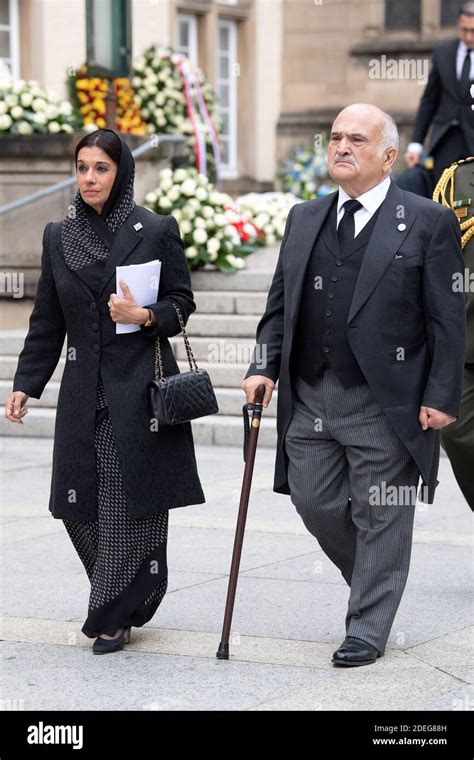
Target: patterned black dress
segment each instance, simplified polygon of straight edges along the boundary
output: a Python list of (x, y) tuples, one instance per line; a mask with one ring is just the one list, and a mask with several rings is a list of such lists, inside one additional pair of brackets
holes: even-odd
[[(168, 583), (166, 554), (168, 527), (168, 509), (136, 520), (128, 517), (119, 462), (102, 378), (99, 374), (97, 387), (95, 441), (97, 484), (97, 519), (93, 521), (62, 520), (84, 566), (91, 584), (87, 618), (81, 631), (90, 638), (104, 634), (113, 636), (118, 628), (130, 625), (140, 627), (151, 619), (166, 593)], [(105, 259), (76, 270), (94, 292), (98, 294)]]

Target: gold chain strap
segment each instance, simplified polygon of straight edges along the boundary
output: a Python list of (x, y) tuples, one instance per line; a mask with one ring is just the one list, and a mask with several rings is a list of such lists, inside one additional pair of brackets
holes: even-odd
[[(191, 371), (198, 371), (198, 367), (190, 346), (181, 312), (177, 304), (173, 302), (173, 306), (178, 316), (185, 344), (189, 364)], [(159, 339), (157, 335), (155, 342), (155, 379), (164, 380), (164, 376)]]

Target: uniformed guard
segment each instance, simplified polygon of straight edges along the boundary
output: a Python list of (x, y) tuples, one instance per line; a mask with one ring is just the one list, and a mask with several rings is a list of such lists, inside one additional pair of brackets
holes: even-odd
[(463, 390), (459, 418), (441, 431), (441, 442), (449, 458), (457, 481), (470, 507), (474, 511), (474, 156), (454, 163), (444, 171), (433, 193), (433, 199), (453, 209), (459, 219), (462, 237), (462, 247), (465, 263), (465, 275), (463, 283), (454, 283), (454, 287), (463, 287), (466, 296), (467, 316), (466, 347)]

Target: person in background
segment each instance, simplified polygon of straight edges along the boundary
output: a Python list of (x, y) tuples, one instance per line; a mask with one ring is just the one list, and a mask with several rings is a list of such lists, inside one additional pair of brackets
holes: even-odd
[(411, 192), (426, 198), (432, 199), (433, 192), (435, 186), (433, 168), (433, 158), (424, 153), (420, 161), (414, 159), (413, 155), (406, 151), (404, 157), (407, 168), (399, 173), (393, 173), (392, 177), (399, 187), (403, 190)]
[(461, 6), (458, 18), (459, 39), (444, 41), (434, 47), (432, 67), (429, 78), (418, 109), (412, 140), (407, 149), (409, 160), (414, 163), (419, 161), (422, 154), (424, 140), (431, 125), (432, 129), (429, 152), (434, 157), (434, 178), (436, 184), (444, 170), (454, 162), (474, 154), (474, 120), (471, 108), (473, 101), (469, 90), (474, 83), (474, 2), (470, 1)]
[[(446, 170), (441, 179), (439, 186), (433, 198), (452, 208), (458, 217), (462, 230), (462, 246), (465, 268), (463, 286), (466, 303), (466, 345), (464, 369), (464, 378), (459, 417), (454, 423), (441, 431), (441, 443), (450, 461), (457, 482), (470, 508), (474, 511), (474, 329), (474, 237), (472, 233), (474, 222), (474, 158), (454, 165)], [(449, 186), (454, 182), (454, 189)]]

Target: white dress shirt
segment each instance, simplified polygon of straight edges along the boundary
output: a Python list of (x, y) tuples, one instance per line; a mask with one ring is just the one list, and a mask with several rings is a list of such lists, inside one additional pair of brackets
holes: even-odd
[(353, 199), (344, 191), (342, 187), (339, 187), (339, 194), (337, 204), (337, 228), (344, 215), (345, 211), (342, 207), (345, 202), (349, 200), (357, 200), (362, 204), (362, 208), (358, 209), (354, 214), (355, 238), (377, 210), (384, 200), (390, 187), (391, 180), (389, 176), (370, 190), (354, 199)]

